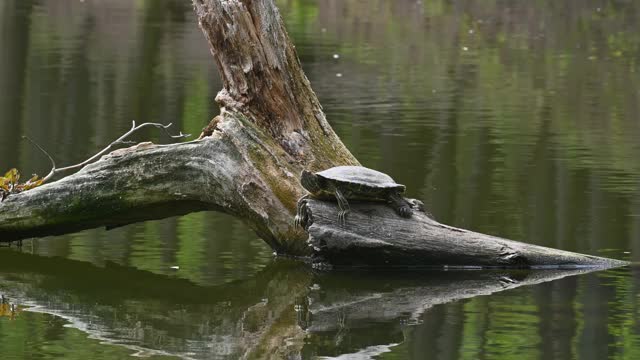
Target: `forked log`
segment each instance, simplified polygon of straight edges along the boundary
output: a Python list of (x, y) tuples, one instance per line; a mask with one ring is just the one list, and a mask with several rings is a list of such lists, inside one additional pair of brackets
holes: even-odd
[(294, 229), (292, 219), (297, 196), (302, 193), (297, 176), (300, 165), (287, 161), (292, 159), (270, 139), (262, 134), (255, 125), (240, 114), (226, 112), (213, 134), (200, 140), (182, 144), (160, 145), (145, 143), (112, 152), (97, 162), (87, 166), (77, 173), (52, 183), (8, 197), (0, 206), (0, 243), (32, 237), (60, 234), (103, 226), (111, 228), (135, 222), (178, 215), (204, 210), (216, 210), (226, 212), (242, 219), (277, 252), (304, 256), (308, 250), (304, 244), (305, 234), (300, 230)]
[(341, 226), (338, 220), (338, 208), (334, 203), (312, 199), (303, 199), (300, 206), (306, 207), (307, 217), (303, 219), (303, 226), (309, 233), (309, 245), (314, 249), (314, 256), (319, 267), (324, 263), (336, 266), (353, 266), (386, 267), (395, 266), (449, 268), (575, 268), (583, 267), (606, 268), (626, 265), (627, 262), (594, 256), (575, 253), (508, 240), (442, 224), (428, 217), (424, 212), (416, 211), (411, 218), (401, 218), (388, 206), (372, 203), (352, 203), (347, 223)]
[(113, 227), (139, 221), (162, 218), (203, 210), (220, 210), (239, 217), (277, 252), (293, 255), (308, 255), (305, 232), (293, 227), (296, 201), (304, 192), (297, 177), (303, 168), (318, 170), (337, 165), (359, 164), (330, 127), (303, 71), (278, 11), (273, 1), (193, 0), (199, 24), (208, 41), (224, 85), (216, 99), (222, 109), (200, 139), (184, 144), (161, 145), (147, 144), (119, 150), (86, 167), (76, 174), (19, 194), (12, 195), (0, 204), (0, 243), (32, 237), (60, 234), (101, 226)]

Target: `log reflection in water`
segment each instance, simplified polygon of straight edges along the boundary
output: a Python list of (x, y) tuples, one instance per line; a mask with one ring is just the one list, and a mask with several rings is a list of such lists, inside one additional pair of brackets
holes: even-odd
[(434, 271), (414, 273), (383, 273), (348, 272), (314, 273), (303, 264), (279, 259), (252, 278), (212, 287), (197, 286), (187, 281), (114, 265), (101, 268), (82, 262), (33, 256), (11, 251), (0, 251), (0, 292), (13, 303), (31, 307), (25, 310), (50, 314), (64, 318), (74, 327), (104, 342), (121, 345), (143, 354), (171, 354), (192, 358), (283, 358), (312, 355), (383, 352), (404, 340), (403, 327), (416, 323), (423, 312), (435, 305), (580, 274), (588, 270), (504, 271)]

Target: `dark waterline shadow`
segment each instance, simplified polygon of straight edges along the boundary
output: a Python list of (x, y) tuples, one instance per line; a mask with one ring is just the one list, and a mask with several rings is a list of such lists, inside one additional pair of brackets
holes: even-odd
[(188, 281), (111, 264), (101, 268), (89, 263), (66, 259), (41, 257), (1, 248), (0, 255), (0, 291), (7, 301), (16, 304), (25, 311), (49, 314), (66, 319), (70, 325), (103, 342), (124, 346), (139, 353), (158, 355), (172, 355), (188, 358), (282, 358), (294, 355), (304, 357), (335, 354), (358, 353), (373, 356), (404, 340), (402, 328), (416, 324), (425, 311), (436, 305), (564, 278), (593, 271), (588, 269), (555, 270), (428, 271), (372, 273), (356, 271), (339, 271), (327, 273), (316, 273), (304, 264), (289, 260), (276, 260), (253, 277), (217, 286), (205, 287), (196, 285)]

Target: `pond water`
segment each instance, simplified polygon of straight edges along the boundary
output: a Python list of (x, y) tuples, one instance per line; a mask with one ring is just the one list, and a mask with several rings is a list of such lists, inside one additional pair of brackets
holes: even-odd
[[(409, 196), (422, 199), (442, 223), (535, 244), (638, 262), (640, 253), (640, 2), (596, 0), (571, 1), (355, 0), (277, 0), (302, 63), (334, 129), (362, 164), (386, 172), (407, 186)], [(2, 359), (109, 359), (129, 357), (219, 359), (253, 358), (426, 359), (640, 359), (639, 266), (600, 272), (435, 272), (370, 274), (355, 272), (318, 273), (297, 262), (274, 258), (270, 249), (238, 220), (219, 213), (197, 213), (182, 217), (142, 223), (107, 231), (101, 229), (27, 241), (22, 249), (0, 248), (0, 354)], [(218, 110), (213, 100), (221, 84), (204, 38), (197, 26), (188, 0), (2, 0), (0, 10), (0, 172), (16, 166), (25, 174), (48, 172), (48, 160), (19, 136), (27, 133), (64, 165), (82, 161), (128, 130), (132, 120), (174, 123), (176, 131), (196, 134)], [(138, 140), (171, 141), (152, 130), (139, 134)]]

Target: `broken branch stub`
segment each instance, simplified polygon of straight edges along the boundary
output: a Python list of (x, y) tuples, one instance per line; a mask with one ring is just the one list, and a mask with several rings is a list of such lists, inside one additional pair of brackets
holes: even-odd
[(218, 104), (227, 111), (236, 111), (243, 114), (269, 136), (289, 155), (298, 162), (299, 172), (304, 167), (316, 171), (339, 165), (357, 165), (358, 161), (343, 144), (327, 121), (319, 101), (312, 89), (309, 81), (303, 71), (294, 46), (290, 40), (279, 12), (273, 0), (252, 1), (248, 0), (192, 0), (198, 22), (208, 42), (224, 86), (215, 98)]

